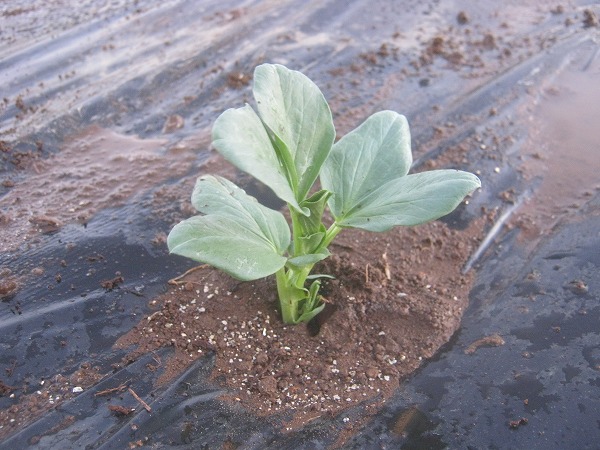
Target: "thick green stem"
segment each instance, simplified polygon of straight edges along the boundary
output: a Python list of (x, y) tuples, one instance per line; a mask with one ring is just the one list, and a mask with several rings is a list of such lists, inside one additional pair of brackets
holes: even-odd
[(342, 228), (338, 226), (336, 222), (334, 222), (329, 228), (326, 232), (325, 236), (320, 246), (319, 245), (320, 249), (326, 248), (330, 245), (333, 240), (342, 230)]
[(284, 266), (276, 274), (276, 280), (281, 312), (284, 323), (289, 324), (293, 324), (297, 323), (298, 315), (298, 302), (294, 297), (285, 268)]
[[(312, 300), (311, 294), (305, 286), (306, 280), (315, 264), (308, 264), (301, 267), (288, 266), (281, 268), (276, 274), (277, 287), (281, 312), (284, 323), (293, 324), (308, 320), (312, 311), (316, 315), (319, 310), (316, 305)], [(298, 256), (301, 252), (298, 237), (302, 235), (301, 226), (296, 211), (291, 211), (292, 222), (294, 241), (294, 256)], [(326, 232), (324, 237), (317, 251), (327, 248), (332, 241), (342, 229), (334, 222)], [(316, 297), (318, 286), (312, 291)]]
[(300, 241), (299, 237), (301, 236), (301, 225), (298, 218), (299, 213), (294, 210), (289, 204), (288, 207), (290, 212), (292, 223), (292, 236), (294, 248), (293, 247), (294, 256), (298, 256), (300, 252)]
[(276, 272), (276, 278), (279, 301), (283, 322), (289, 324), (297, 324), (301, 316), (305, 311), (301, 311), (300, 302), (308, 298), (308, 293), (304, 285), (313, 265), (308, 265), (298, 270), (282, 268)]

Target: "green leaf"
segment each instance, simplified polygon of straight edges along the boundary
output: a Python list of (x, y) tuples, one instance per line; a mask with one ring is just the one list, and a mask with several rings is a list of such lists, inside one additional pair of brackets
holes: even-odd
[(383, 111), (374, 114), (354, 130), (349, 133), (333, 146), (332, 152), (322, 168), (321, 183), (323, 188), (334, 193), (328, 203), (333, 215), (336, 219), (343, 216), (349, 211), (362, 202), (365, 197), (384, 184), (407, 174), (412, 162), (409, 127), (405, 117), (392, 111)]
[(175, 226), (170, 232), (167, 241), (170, 252), (209, 264), (241, 280), (253, 280), (273, 274), (284, 266), (287, 260), (283, 255), (289, 245), (290, 239), (289, 227), (282, 214), (265, 207), (228, 180), (207, 175), (198, 180), (191, 201), (197, 209), (208, 215), (192, 217)]
[(287, 249), (290, 243), (290, 234), (289, 227), (283, 215), (277, 211), (273, 210), (262, 205), (253, 197), (248, 195), (245, 191), (226, 179), (221, 177), (208, 175), (198, 178), (192, 196), (192, 204), (199, 212), (209, 215), (217, 215), (229, 218), (242, 224), (272, 245), (277, 254), (283, 254)]
[(296, 323), (308, 322), (323, 310), (325, 306), (325, 303), (322, 303), (319, 295), (318, 294), (320, 287), (320, 280), (314, 280), (309, 289), (308, 295), (301, 306), (300, 310), (301, 314), (298, 319)]
[[(278, 147), (282, 155), (288, 155), (293, 161), (294, 167), (288, 170), (295, 175), (297, 185), (292, 186), (298, 202), (304, 199), (313, 185), (325, 160), (330, 152), (335, 136), (335, 132), (331, 112), (323, 95), (317, 86), (303, 74), (280, 65), (264, 64), (255, 68), (253, 93), (257, 103), (258, 112), (265, 125), (275, 136), (274, 145)], [(283, 164), (289, 158), (282, 157)]]
[(319, 314), (324, 309), (325, 305), (324, 303), (314, 309), (311, 310), (302, 314), (301, 314), (296, 323), (299, 323), (308, 322)]
[(338, 226), (360, 228), (371, 231), (384, 231), (399, 225), (415, 225), (436, 219), (451, 212), (465, 196), (480, 186), (479, 178), (469, 173), (452, 170), (443, 170), (407, 175), (412, 162), (409, 127), (405, 117), (391, 111), (382, 111), (371, 116), (366, 121), (335, 144), (329, 157), (323, 167), (321, 182), (324, 189), (334, 192), (328, 203)]
[(314, 264), (318, 262), (327, 258), (330, 254), (329, 250), (323, 248), (319, 253), (311, 254), (307, 254), (290, 258), (288, 259), (287, 263), (290, 265), (295, 266), (295, 268), (301, 268), (308, 265)]
[(308, 209), (311, 215), (305, 216), (299, 216), (298, 219), (305, 235), (311, 235), (315, 233), (324, 232), (325, 228), (322, 223), (322, 219), (326, 204), (332, 193), (325, 190), (320, 190), (307, 199), (300, 203), (301, 207)]
[(300, 211), (292, 185), (289, 183), (285, 168), (281, 163), (265, 128), (260, 118), (250, 106), (246, 104), (243, 108), (225, 110), (216, 120), (212, 130), (213, 146), (230, 162), (241, 170), (251, 175), (272, 189), (277, 196)]
[(455, 170), (436, 170), (421, 173), (408, 175), (388, 182), (361, 199), (357, 205), (336, 219), (339, 226), (358, 228), (378, 232), (385, 231), (395, 226), (409, 226), (421, 224), (439, 218), (453, 211), (463, 199), (467, 195), (481, 186), (480, 179), (471, 173)]
[(335, 277), (331, 275), (325, 274), (314, 274), (307, 276), (306, 280), (314, 280), (322, 278), (331, 279), (335, 279)]
[(296, 256), (313, 253), (320, 245), (322, 243), (326, 233), (324, 232), (320, 232), (307, 236), (299, 236), (294, 239), (298, 242), (298, 253)]
[(265, 277), (276, 272), (285, 265), (287, 258), (281, 256), (275, 252), (272, 246), (241, 224), (229, 218), (216, 216), (195, 216), (178, 224), (171, 230), (167, 241), (170, 252), (201, 262), (209, 264), (244, 282)]

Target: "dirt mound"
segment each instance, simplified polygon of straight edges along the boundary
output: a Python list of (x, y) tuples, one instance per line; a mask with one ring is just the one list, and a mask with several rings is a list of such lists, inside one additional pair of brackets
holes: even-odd
[(399, 381), (409, 375), (446, 342), (458, 327), (466, 304), (472, 277), (460, 274), (461, 268), (476, 244), (471, 236), (480, 235), (475, 224), (469, 230), (461, 232), (450, 230), (444, 223), (436, 222), (413, 229), (397, 229), (382, 235), (353, 230), (342, 233), (332, 246), (333, 256), (315, 271), (333, 275), (335, 279), (324, 282), (322, 291), (328, 303), (324, 312), (308, 325), (285, 326), (279, 318), (274, 280), (270, 278), (243, 284), (207, 266), (203, 266), (172, 282), (175, 286), (154, 302), (157, 309), (117, 343), (119, 347), (137, 346), (128, 360), (163, 346), (175, 346), (177, 355), (168, 363), (161, 381), (166, 382), (194, 360), (210, 352), (216, 352), (216, 363), (212, 378), (228, 388), (227, 398), (242, 404), (260, 416), (293, 411), (293, 425), (301, 425), (318, 416), (362, 404), (368, 409), (384, 402), (398, 386)]

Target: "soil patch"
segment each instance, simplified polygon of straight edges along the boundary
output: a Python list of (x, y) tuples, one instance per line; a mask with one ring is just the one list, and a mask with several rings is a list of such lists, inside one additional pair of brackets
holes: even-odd
[(600, 63), (597, 57), (582, 61), (576, 59), (566, 68), (543, 82), (535, 102), (519, 112), (521, 120), (528, 122), (528, 136), (525, 142), (519, 170), (528, 182), (534, 195), (526, 195), (517, 215), (511, 218), (510, 226), (520, 228), (519, 243), (529, 250), (533, 249), (543, 238), (553, 233), (558, 223), (570, 220), (580, 220), (581, 210), (600, 189), (596, 163), (600, 133), (594, 118), (600, 114), (600, 93), (595, 87), (600, 79)]
[(197, 155), (195, 151), (182, 145), (165, 150), (167, 142), (161, 139), (146, 140), (120, 134), (92, 125), (65, 144), (60, 152), (46, 159), (36, 161), (26, 177), (14, 183), (12, 187), (0, 201), (1, 210), (0, 221), (3, 240), (0, 251), (12, 251), (22, 244), (26, 244), (39, 233), (54, 232), (69, 223), (87, 223), (98, 210), (123, 205), (135, 195), (146, 192), (158, 183), (174, 176), (182, 177), (196, 161)]
[(470, 275), (461, 275), (461, 268), (478, 242), (482, 224), (481, 219), (463, 231), (452, 230), (439, 221), (415, 228), (399, 228), (383, 234), (349, 230), (341, 234), (331, 247), (333, 255), (316, 271), (336, 276), (323, 284), (322, 292), (328, 303), (324, 312), (309, 325), (285, 326), (279, 318), (274, 278), (245, 283), (239, 282), (207, 266), (202, 266), (179, 278), (167, 293), (151, 302), (156, 309), (116, 343), (121, 348), (135, 346), (127, 361), (163, 346), (175, 346), (175, 355), (168, 363), (158, 383), (166, 383), (192, 362), (208, 353), (216, 352), (213, 380), (228, 388), (227, 400), (238, 402), (261, 417), (287, 411), (288, 428), (293, 428), (324, 414), (332, 414), (361, 404), (366, 412), (375, 411), (397, 388), (398, 384), (435, 353), (455, 333), (467, 303), (472, 280)]
[[(18, 402), (5, 409), (0, 409), (0, 440), (35, 420), (54, 407), (77, 396), (82, 391), (89, 388), (97, 383), (104, 377), (99, 368), (86, 362), (70, 375), (56, 374), (37, 385), (22, 383), (16, 386), (8, 386), (0, 379), (0, 395), (7, 396), (11, 398), (18, 397)], [(55, 434), (59, 429), (49, 430), (47, 434)], [(8, 370), (1, 375), (9, 377), (12, 375)], [(35, 444), (40, 438), (36, 438), (31, 444)]]

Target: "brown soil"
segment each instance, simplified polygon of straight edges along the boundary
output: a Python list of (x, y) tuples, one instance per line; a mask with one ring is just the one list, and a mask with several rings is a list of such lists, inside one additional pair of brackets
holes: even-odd
[[(477, 243), (483, 226), (483, 218), (463, 232), (452, 231), (439, 222), (411, 229), (399, 229), (385, 234), (343, 233), (331, 248), (334, 255), (320, 270), (337, 278), (324, 284), (323, 293), (330, 303), (320, 325), (285, 327), (279, 320), (273, 279), (241, 284), (210, 268), (194, 271), (161, 297), (150, 301), (155, 310), (117, 344), (132, 349), (129, 360), (161, 346), (174, 346), (176, 356), (168, 363), (157, 361), (165, 370), (160, 382), (165, 383), (195, 360), (213, 351), (216, 355), (213, 381), (227, 387), (229, 401), (239, 402), (257, 414), (266, 416), (285, 411), (295, 412), (295, 420), (287, 426), (298, 426), (315, 417), (362, 403), (366, 412), (375, 409), (426, 359), (456, 331), (469, 291), (471, 276), (461, 276), (460, 269)], [(144, 141), (98, 128), (86, 129), (51, 158), (42, 159), (42, 143), (27, 153), (12, 149), (14, 136), (22, 136), (49, 120), (121, 80), (121, 74), (91, 81), (84, 77), (97, 66), (74, 65), (28, 90), (2, 100), (0, 111), (14, 104), (18, 110), (11, 128), (2, 131), (1, 160), (29, 173), (25, 179), (11, 173), (0, 182), (9, 192), (3, 197), (0, 218), (3, 238), (0, 251), (11, 252), (23, 245), (35, 245), (38, 233), (50, 232), (68, 224), (88, 221), (98, 210), (123, 204), (170, 178), (180, 178), (178, 185), (165, 185), (154, 191), (153, 211), (162, 218), (176, 222), (191, 212), (188, 200), (194, 179), (184, 177), (197, 162), (193, 148), (207, 148), (208, 129), (164, 151), (167, 140)], [(397, 32), (373, 44), (350, 66), (343, 65), (331, 70), (330, 104), (337, 115), (336, 124), (342, 136), (388, 99), (406, 80), (417, 78), (421, 87), (432, 85), (449, 69), (464, 78), (493, 77), (556, 42), (544, 29), (533, 32), (527, 22), (542, 22), (548, 14), (565, 14), (565, 27), (581, 22), (584, 27), (598, 27), (597, 15), (591, 10), (582, 11), (571, 5), (551, 7), (531, 2), (509, 2), (509, 10), (483, 17), (476, 8), (456, 15), (456, 24), (420, 28), (415, 34)], [(102, 376), (97, 368), (86, 364), (70, 377), (56, 374), (35, 388), (12, 378), (12, 368), (8, 368), (0, 381), (0, 395), (16, 396), (19, 402), (0, 413), (0, 437), (4, 437), (74, 395), (73, 388), (93, 386)], [(47, 5), (42, 8), (14, 8), (1, 14), (11, 20), (0, 42), (34, 41), (51, 30), (67, 29), (74, 16)], [(494, 142), (499, 127), (492, 125), (482, 136), (462, 142), (440, 159), (426, 163), (427, 169), (463, 163), (470, 148), (479, 148), (482, 159), (502, 159), (504, 142)], [(549, 168), (541, 190), (542, 194), (553, 193), (552, 205), (557, 204), (556, 192), (566, 192), (564, 179), (587, 181), (587, 170), (569, 178), (564, 160)], [(213, 74), (208, 68), (201, 83), (224, 75), (227, 88), (244, 89), (249, 82), (249, 74), (218, 65)], [(7, 268), (0, 268), (0, 299), (11, 300), (23, 282)], [(420, 156), (456, 131), (453, 123), (435, 124), (435, 135), (414, 152)], [(529, 210), (530, 222), (518, 223), (526, 229), (522, 236), (540, 236), (539, 228), (550, 229), (545, 217), (560, 217), (554, 212), (540, 218)], [(377, 66), (394, 63), (403, 54), (412, 55), (411, 65), (382, 75), (371, 72)], [(465, 351), (469, 354), (486, 345), (502, 345), (502, 339), (495, 334), (473, 342)], [(165, 134), (187, 126), (183, 118), (173, 113), (165, 123)], [(56, 100), (49, 97), (39, 109), (31, 98), (56, 88), (64, 93)], [(89, 87), (70, 96), (63, 83), (81, 77)], [(419, 411), (411, 408), (397, 420), (396, 430), (399, 434)], [(241, 16), (238, 9), (212, 18), (220, 26)], [(540, 160), (537, 152), (529, 163), (532, 175), (556, 157)], [(73, 8), (77, 22), (86, 23), (95, 12)], [(444, 103), (428, 115), (413, 120), (434, 122), (444, 111)], [(291, 32), (287, 35), (301, 47), (307, 45), (307, 35)], [(504, 201), (514, 204), (520, 193), (510, 189), (501, 194)], [(136, 58), (135, 45), (128, 58), (148, 66), (146, 58)], [(539, 109), (549, 116), (556, 115), (546, 101)], [(569, 84), (596, 93), (593, 88), (576, 80)], [(584, 292), (588, 287), (575, 281), (568, 288)], [(128, 72), (142, 74), (148, 69), (126, 65)], [(107, 288), (119, 286), (119, 277), (105, 281)], [(174, 60), (186, 59), (173, 48), (168, 54)], [(489, 108), (491, 117), (501, 110), (502, 103)], [(578, 136), (593, 135), (582, 131), (588, 124), (578, 124)], [(526, 418), (510, 422), (512, 428), (526, 424)], [(593, 163), (571, 167), (587, 168), (592, 179)], [(165, 234), (154, 238), (156, 245), (164, 245)], [(550, 126), (555, 143), (560, 128)], [(213, 173), (210, 160), (200, 170)], [(537, 150), (540, 142), (533, 137), (529, 146)], [(352, 96), (359, 92), (367, 93), (360, 102)], [(571, 102), (569, 110), (587, 110)], [(576, 148), (572, 141), (556, 148)], [(111, 43), (101, 51), (116, 50)], [(562, 100), (575, 98), (568, 91)], [(114, 148), (125, 150), (117, 157)], [(481, 174), (490, 179), (496, 172)], [(147, 52), (147, 42), (138, 45)], [(537, 116), (539, 111), (521, 117)]]
[[(0, 439), (30, 423), (54, 407), (77, 396), (79, 392), (87, 389), (98, 383), (103, 377), (98, 367), (93, 366), (88, 363), (84, 363), (74, 372), (68, 376), (57, 374), (44, 380), (38, 385), (30, 385), (26, 383), (21, 383), (17, 386), (9, 386), (0, 380), (0, 395), (5, 395), (12, 398), (16, 396), (20, 400), (8, 408), (0, 410)], [(57, 429), (50, 429), (46, 434), (57, 433)], [(32, 444), (38, 443), (39, 438), (34, 438)], [(2, 374), (10, 378), (11, 373)]]
[(212, 379), (227, 388), (226, 400), (239, 402), (258, 415), (265, 416), (281, 412), (293, 413), (286, 427), (293, 428), (324, 414), (336, 413), (361, 404), (367, 413), (377, 409), (397, 388), (398, 384), (438, 350), (458, 328), (471, 285), (471, 276), (461, 275), (461, 268), (476, 245), (482, 227), (479, 220), (466, 231), (457, 232), (438, 222), (408, 229), (397, 229), (382, 235), (353, 230), (342, 233), (331, 247), (333, 254), (316, 272), (334, 275), (335, 279), (323, 283), (322, 292), (329, 304), (317, 320), (308, 325), (286, 326), (281, 322), (277, 308), (275, 281), (271, 278), (249, 283), (241, 283), (207, 266), (200, 267), (173, 282), (174, 286), (165, 294), (151, 303), (157, 309), (117, 342), (118, 347), (135, 346), (127, 361), (163, 346), (174, 346), (176, 350), (158, 383), (165, 383), (198, 358), (212, 352), (217, 353)]
[(197, 156), (195, 151), (184, 143), (164, 150), (167, 142), (161, 139), (145, 140), (132, 136), (126, 136), (92, 125), (65, 144), (59, 153), (33, 163), (26, 178), (16, 183), (1, 199), (2, 212), (0, 217), (3, 239), (0, 245), (0, 252), (13, 251), (21, 245), (31, 245), (38, 234), (55, 231), (68, 223), (87, 223), (96, 212), (105, 208), (119, 206), (130, 200), (132, 196), (142, 193), (171, 176), (183, 176), (195, 162)]
[[(154, 312), (140, 322), (137, 327), (118, 341), (117, 345), (132, 349), (125, 363), (162, 346), (175, 346), (175, 356), (169, 361), (156, 363), (165, 370), (158, 382), (164, 384), (182, 372), (190, 363), (212, 352), (217, 353), (212, 379), (227, 388), (226, 401), (239, 402), (258, 415), (276, 417), (286, 412), (287, 428), (298, 427), (321, 415), (337, 413), (349, 407), (363, 407), (365, 420), (397, 389), (398, 384), (438, 350), (458, 328), (471, 285), (471, 276), (461, 276), (461, 268), (478, 243), (484, 218), (463, 232), (453, 231), (440, 222), (378, 234), (346, 230), (331, 246), (332, 256), (316, 271), (336, 276), (323, 284), (322, 292), (329, 303), (319, 322), (308, 326), (283, 326), (277, 310), (275, 282), (272, 278), (251, 283), (241, 283), (207, 267), (185, 276), (164, 295), (151, 301)], [(74, 396), (73, 386), (90, 387), (93, 383), (62, 382), (58, 374), (56, 383), (48, 381), (40, 390), (28, 394), (6, 380), (6, 395), (17, 395), (21, 400), (0, 415), (0, 423), (6, 424), (0, 436), (20, 428), (47, 410)], [(179, 183), (157, 189), (151, 206), (157, 215), (174, 223), (194, 213), (188, 199), (195, 177), (187, 177)], [(46, 223), (39, 217), (33, 222), (25, 209), (12, 208), (10, 224), (2, 231), (21, 230), (26, 227), (10, 227), (29, 216), (29, 225), (61, 225), (75, 221), (81, 202), (71, 209), (51, 200), (55, 197), (47, 193), (45, 207)], [(91, 133), (74, 140), (72, 149), (83, 153), (82, 163), (87, 161), (90, 137), (103, 150), (122, 137), (94, 128)], [(211, 157), (203, 163), (202, 172), (218, 173), (245, 185), (232, 168), (219, 157)], [(118, 201), (106, 184), (90, 184), (95, 187), (86, 191), (96, 206)], [(65, 165), (62, 153), (41, 165), (32, 180), (48, 179)], [(192, 140), (168, 150), (186, 171), (196, 143)], [(153, 147), (148, 153), (143, 152), (144, 171), (153, 171), (163, 159)], [(114, 177), (121, 177), (121, 160), (107, 159), (101, 173), (111, 172)], [(19, 279), (3, 286), (8, 297), (19, 288)], [(106, 289), (118, 287), (122, 279), (118, 277), (102, 282)], [(9, 193), (25, 192), (31, 181), (25, 181)], [(134, 193), (147, 186), (125, 184)], [(132, 138), (127, 144), (148, 148)], [(83, 180), (79, 177), (67, 186), (73, 188)], [(450, 151), (458, 161), (462, 159), (461, 152)], [(8, 269), (2, 279), (14, 280)], [(156, 238), (156, 245), (165, 245), (165, 239)], [(436, 161), (431, 168), (448, 161)], [(70, 156), (71, 146), (65, 152)]]

